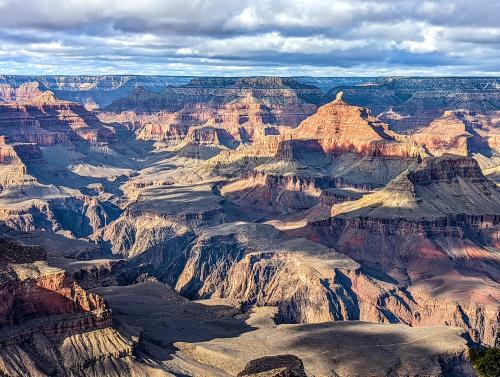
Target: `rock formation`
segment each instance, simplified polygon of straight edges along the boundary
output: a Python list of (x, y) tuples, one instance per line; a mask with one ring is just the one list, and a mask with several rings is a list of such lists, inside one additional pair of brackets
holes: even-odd
[(427, 126), (435, 119), (439, 117), (447, 110), (466, 109), (484, 114), (498, 110), (500, 98), (497, 78), (480, 78), (482, 79), (459, 77), (455, 78), (433, 77), (426, 78), (408, 77), (386, 77), (362, 85), (333, 88), (325, 97), (332, 100), (339, 91), (343, 90), (346, 101), (355, 105), (369, 108), (376, 115), (381, 115), (381, 120), (390, 124), (397, 131), (413, 130)]
[(58, 375), (93, 375), (97, 374), (135, 376), (145, 373), (158, 373), (161, 377), (162, 372), (144, 364), (134, 356), (139, 334), (120, 332), (112, 328), (113, 323), (111, 310), (100, 296), (85, 291), (61, 269), (51, 267), (46, 263), (47, 253), (38, 246), (28, 246), (6, 234), (0, 234), (0, 370), (5, 376), (33, 375), (41, 376)]
[(328, 153), (336, 151), (351, 151), (362, 153), (370, 147), (372, 143), (384, 140), (384, 136), (378, 134), (370, 122), (376, 121), (374, 117), (370, 119), (367, 110), (352, 106), (350, 106), (342, 100), (342, 92), (340, 92), (335, 100), (326, 105), (320, 107), (316, 113), (301, 123), (297, 129), (296, 134), (297, 138), (318, 140), (322, 145), (324, 151)]
[[(245, 172), (241, 178), (223, 187), (221, 191), (222, 195), (236, 201), (242, 205), (246, 202), (263, 208), (269, 205), (284, 213), (308, 209), (321, 202), (322, 198), (332, 197), (340, 201), (359, 196), (358, 194), (334, 196), (330, 190), (347, 187), (365, 190), (369, 190), (386, 183), (398, 174), (413, 161), (426, 155), (425, 151), (415, 143), (402, 137), (397, 139), (386, 125), (373, 118), (367, 110), (346, 104), (339, 93), (338, 98), (332, 102), (319, 108), (317, 113), (303, 121), (296, 129), (284, 130), (283, 135), (263, 137), (255, 142), (249, 147), (242, 147), (229, 151), (225, 151), (211, 161), (217, 167), (228, 165), (221, 170), (233, 178), (243, 170), (241, 165), (252, 170)], [(374, 177), (374, 173), (387, 172), (386, 177)], [(365, 169), (369, 177), (359, 177)], [(373, 169), (376, 163), (382, 165), (377, 169)], [(236, 169), (230, 168), (236, 163)]]
[[(330, 218), (312, 222), (308, 225), (312, 230), (311, 237), (334, 247), (341, 253), (348, 255), (363, 265), (380, 270), (407, 286), (415, 302), (427, 308), (426, 315), (420, 310), (405, 322), (414, 325), (435, 320), (439, 323), (452, 323), (469, 329), (472, 338), (479, 339), (490, 344), (496, 344), (498, 337), (498, 257), (489, 247), (498, 248), (498, 212), (500, 197), (497, 187), (482, 175), (477, 163), (472, 159), (460, 157), (426, 158), (422, 163), (404, 172), (381, 190), (356, 201), (339, 204), (332, 207)], [(431, 307), (440, 311), (440, 316), (433, 317)], [(473, 289), (474, 281), (481, 281), (479, 290)], [(442, 287), (434, 294), (430, 293), (438, 286)]]
[(8, 84), (0, 84), (0, 102), (26, 102), (34, 100), (42, 94), (45, 88), (41, 88), (39, 83), (35, 81), (31, 82), (26, 82), (21, 84), (17, 87), (13, 87)]
[(296, 126), (303, 119), (314, 112), (317, 105), (321, 100), (322, 92), (313, 86), (300, 84), (293, 79), (266, 77), (256, 78), (196, 78), (186, 85), (178, 87), (168, 87), (161, 93), (155, 93), (139, 88), (128, 97), (115, 101), (107, 107), (108, 111), (118, 112), (132, 110), (139, 112), (150, 112), (167, 111), (171, 113), (180, 112), (184, 120), (196, 120), (201, 125), (220, 110), (217, 119), (223, 119), (224, 108), (231, 107), (232, 102), (250, 96), (256, 98), (271, 111), (273, 121), (280, 125)]
[(291, 355), (279, 355), (266, 357), (253, 360), (248, 363), (243, 371), (238, 374), (238, 377), (252, 376), (257, 377), (259, 376), (264, 377), (306, 377), (302, 361), (298, 357)]
[(453, 112), (448, 111), (441, 117), (435, 120), (428, 126), (422, 130), (412, 135), (412, 139), (419, 144), (422, 144), (433, 156), (440, 156), (445, 153), (450, 153), (468, 157), (469, 153), (467, 142), (473, 136), (466, 129), (466, 125)]
[(52, 92), (46, 91), (36, 97), (14, 103), (0, 104), (0, 129), (2, 134), (12, 142), (26, 142), (37, 143), (41, 145), (51, 145), (72, 140), (82, 140), (90, 142), (104, 141), (112, 137), (112, 130), (103, 126), (94, 115), (90, 113), (77, 103), (57, 100)]

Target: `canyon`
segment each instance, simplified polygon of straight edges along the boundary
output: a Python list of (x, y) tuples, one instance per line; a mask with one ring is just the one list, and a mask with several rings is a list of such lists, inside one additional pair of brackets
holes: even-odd
[(500, 143), (500, 84), (496, 78), (416, 78), (408, 77), (356, 78), (97, 76), (0, 76), (0, 372), (6, 375), (61, 376), (282, 376), (475, 376), (468, 359), (469, 347), (500, 347)]

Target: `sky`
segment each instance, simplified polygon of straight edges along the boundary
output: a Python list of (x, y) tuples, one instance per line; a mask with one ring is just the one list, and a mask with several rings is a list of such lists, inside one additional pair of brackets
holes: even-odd
[(249, 75), (316, 76), (442, 75), (500, 75), (500, 0), (286, 0), (72, 0), (0, 0), (0, 74), (133, 74), (245, 76)]

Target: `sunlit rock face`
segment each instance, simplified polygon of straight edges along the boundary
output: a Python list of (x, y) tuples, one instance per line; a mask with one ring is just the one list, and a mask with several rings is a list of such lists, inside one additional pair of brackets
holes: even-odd
[(8, 84), (0, 84), (0, 102), (25, 102), (33, 100), (42, 94), (46, 90), (42, 85), (42, 88), (38, 82), (34, 81), (35, 82), (29, 82), (23, 83), (17, 87), (14, 87)]
[(465, 156), (469, 155), (468, 145), (468, 141), (473, 135), (467, 131), (465, 123), (457, 116), (452, 112), (445, 112), (442, 117), (435, 120), (428, 126), (422, 130), (414, 134), (412, 138), (419, 144), (423, 145), (433, 156), (440, 156), (445, 153), (450, 153)]
[(335, 100), (319, 108), (316, 113), (302, 122), (293, 134), (294, 138), (317, 140), (322, 146), (325, 153), (332, 153), (353, 152), (363, 155), (375, 155), (405, 157), (414, 156), (419, 154), (418, 148), (410, 144), (397, 141), (388, 129), (387, 126), (371, 115), (368, 109), (350, 105), (342, 100), (343, 92), (339, 92)]
[[(98, 316), (103, 315), (103, 324), (109, 326), (111, 320), (104, 318), (108, 308), (102, 299), (97, 295), (85, 292), (78, 284), (68, 277), (64, 270), (50, 267), (46, 264), (47, 252), (38, 246), (29, 246), (5, 234), (6, 229), (3, 222), (0, 226), (0, 245), (2, 252), (0, 256), (2, 278), (2, 306), (0, 314), (0, 327), (19, 325), (31, 319), (63, 315), (82, 314), (88, 312), (95, 312)], [(89, 329), (81, 328), (82, 332)]]
[(384, 136), (377, 133), (372, 123), (378, 121), (374, 118), (370, 118), (368, 110), (349, 105), (342, 100), (342, 93), (339, 93), (334, 101), (319, 108), (315, 114), (301, 123), (297, 130), (297, 137), (305, 139), (314, 139), (321, 143), (325, 152), (332, 152), (338, 150), (361, 152), (369, 148), (372, 143), (384, 140)]
[(47, 262), (47, 251), (37, 246), (26, 245), (14, 237), (20, 233), (13, 233), (0, 223), (0, 369), (5, 376), (29, 375), (46, 376), (55, 374), (62, 375), (75, 374), (84, 375), (120, 375), (129, 376), (153, 374), (166, 377), (167, 374), (143, 363), (134, 356), (138, 345), (140, 334), (133, 331), (113, 328), (112, 310), (99, 295), (86, 291), (63, 269), (49, 266)]
[(11, 142), (28, 142), (43, 145), (52, 145), (65, 142), (81, 140), (90, 142), (106, 141), (114, 136), (112, 130), (103, 126), (95, 116), (78, 104), (56, 99), (52, 92), (46, 91), (35, 96), (12, 103), (0, 104), (0, 128), (4, 136)]
[[(471, 336), (494, 345), (498, 337), (498, 308), (497, 285), (499, 260), (497, 254), (491, 250), (498, 247), (498, 232), (500, 192), (494, 183), (485, 178), (475, 160), (463, 157), (428, 158), (404, 172), (381, 190), (355, 201), (334, 205), (331, 210), (331, 217), (310, 223), (311, 237), (321, 240), (364, 265), (381, 269), (402, 284), (407, 285), (414, 298), (419, 297), (424, 306), (442, 310), (440, 316), (424, 318), (421, 312), (408, 321), (413, 324), (430, 323), (435, 319), (435, 324), (449, 322), (451, 317), (456, 325), (468, 328)], [(440, 286), (439, 293), (430, 293)], [(476, 289), (472, 288), (477, 282), (481, 282)], [(455, 311), (463, 313), (457, 317)]]

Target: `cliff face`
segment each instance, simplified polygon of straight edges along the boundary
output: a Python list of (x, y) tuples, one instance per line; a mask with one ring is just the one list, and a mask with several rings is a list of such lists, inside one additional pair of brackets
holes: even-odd
[(63, 270), (49, 267), (45, 261), (46, 253), (38, 247), (24, 245), (9, 237), (2, 236), (0, 243), (1, 254), (0, 259), (1, 278), (0, 287), (0, 342), (2, 349), (0, 356), (0, 362), (4, 367), (2, 371), (8, 374), (17, 368), (31, 368), (30, 363), (26, 363), (27, 356), (13, 363), (6, 361), (14, 357), (4, 350), (20, 347), (31, 339), (64, 337), (110, 327), (112, 322), (110, 310), (99, 296), (85, 291), (75, 282), (70, 279)]
[(21, 142), (36, 143), (40, 145), (52, 145), (65, 142), (82, 140), (88, 142), (106, 141), (114, 136), (111, 129), (107, 128), (91, 113), (85, 110), (80, 104), (57, 100), (51, 92), (44, 92), (38, 96), (25, 101), (4, 104), (0, 104), (0, 132), (11, 142)]
[(445, 153), (450, 153), (465, 156), (475, 156), (479, 155), (491, 160), (486, 166), (496, 165), (495, 158), (499, 155), (498, 138), (498, 125), (500, 120), (498, 112), (490, 112), (486, 115), (474, 111), (464, 110), (457, 110), (453, 111), (445, 111), (443, 115), (433, 121), (426, 127), (410, 136), (413, 141), (424, 146), (431, 155), (439, 156)]
[[(372, 217), (391, 219), (398, 218), (411, 221), (420, 219), (429, 221), (457, 216), (473, 217), (478, 216), (498, 216), (500, 205), (500, 194), (496, 186), (482, 174), (478, 164), (473, 158), (449, 156), (438, 158), (429, 158), (420, 163), (415, 164), (392, 181), (383, 190), (366, 197), (359, 201), (332, 208), (332, 215), (343, 214), (346, 218), (350, 218), (365, 214)], [(368, 204), (375, 204), (369, 208)]]
[(45, 89), (42, 85), (42, 88), (39, 83), (35, 81), (32, 82), (27, 82), (23, 83), (16, 87), (10, 85), (5, 83), (0, 83), (0, 102), (27, 102), (33, 100), (42, 94)]
[(484, 114), (498, 110), (500, 98), (497, 78), (441, 78), (389, 77), (375, 80), (370, 84), (358, 86), (338, 87), (333, 89), (326, 95), (326, 99), (333, 99), (338, 91), (343, 90), (346, 101), (355, 105), (369, 108), (375, 115), (382, 114), (381, 119), (389, 124), (398, 131), (414, 130), (428, 125), (435, 119), (441, 116), (445, 110), (466, 109)]
[[(17, 89), (26, 85), (31, 85), (36, 82), (42, 89), (54, 92), (58, 98), (82, 104), (92, 103), (103, 109), (113, 101), (128, 95), (130, 91), (139, 86), (146, 88), (149, 90), (159, 92), (169, 85), (181, 85), (189, 82), (190, 77), (156, 76), (101, 75), (97, 76), (59, 76), (55, 75), (45, 76), (20, 76), (0, 75), (0, 88), (4, 88), (7, 93), (15, 93), (10, 97), (13, 101)], [(7, 98), (0, 95), (0, 102), (2, 97)]]
[[(235, 109), (232, 103), (250, 96), (258, 99), (270, 115), (265, 116), (265, 120), (271, 120), (277, 124), (293, 126), (315, 111), (317, 105), (321, 100), (322, 93), (316, 87), (300, 84), (293, 79), (266, 77), (260, 78), (197, 78), (185, 85), (177, 87), (168, 87), (161, 93), (154, 93), (139, 89), (127, 97), (113, 102), (107, 109), (108, 111), (119, 112), (129, 110), (133, 110), (137, 112), (150, 112), (167, 111), (172, 113), (179, 112), (184, 120), (195, 119), (202, 124), (215, 114), (217, 120), (227, 120), (227, 109), (233, 107), (233, 114)], [(238, 121), (244, 121), (247, 116), (243, 115)]]
[[(380, 322), (391, 321), (385, 310), (383, 297), (395, 296), (394, 300), (402, 299), (409, 301), (391, 285), (365, 276), (354, 261), (323, 246), (304, 239), (287, 240), (283, 234), (270, 225), (243, 223), (230, 223), (225, 225), (206, 228), (197, 232), (171, 233), (168, 237), (160, 234), (163, 230), (156, 225), (156, 232), (163, 241), (162, 245), (143, 234), (130, 249), (129, 257), (135, 268), (122, 270), (122, 278), (135, 279), (142, 274), (152, 275), (174, 286), (177, 291), (190, 298), (222, 298), (231, 300), (247, 308), (254, 306), (278, 306), (277, 320), (286, 323), (319, 322), (334, 320), (362, 319)], [(139, 240), (150, 244), (149, 249), (136, 254)]]
[(16, 182), (21, 184), (24, 180), (28, 184), (30, 180), (26, 175), (27, 171), (26, 166), (22, 161), (31, 160), (37, 160), (41, 159), (42, 155), (41, 151), (38, 145), (33, 143), (17, 143), (11, 144), (4, 143), (2, 139), (0, 139), (0, 169), (3, 173), (0, 179), (0, 185), (5, 186), (14, 185)]
[[(96, 313), (96, 320), (102, 318), (104, 326), (109, 326), (111, 317), (107, 315), (108, 309), (103, 300), (97, 295), (85, 292), (78, 284), (70, 279), (63, 270), (50, 267), (45, 262), (47, 252), (36, 246), (27, 246), (12, 238), (1, 235), (0, 244), (2, 252), (0, 256), (1, 269), (0, 300), (2, 302), (0, 312), (0, 328), (5, 329), (11, 326), (18, 326), (33, 320), (55, 316), (79, 317), (80, 315)], [(89, 330), (83, 327), (82, 331)]]
[[(244, 178), (228, 184), (221, 189), (221, 194), (226, 198), (242, 206), (248, 206), (265, 209), (272, 208), (281, 213), (293, 213), (299, 211), (308, 209), (320, 203), (322, 197), (326, 195), (326, 190), (335, 187), (335, 180), (325, 177), (314, 177), (288, 174), (282, 175), (258, 171), (247, 174)], [(352, 197), (357, 197), (354, 192)]]
[[(65, 191), (41, 185), (32, 179), (31, 181), (23, 180), (22, 183), (29, 186), (35, 197), (27, 200), (18, 197), (17, 187), (19, 183), (14, 183), (15, 189), (8, 187), (2, 193), (2, 200), (15, 201), (10, 205), (4, 205), (0, 210), (0, 220), (4, 221), (9, 227), (22, 231), (44, 230), (51, 232), (63, 231), (70, 238), (89, 236), (115, 218), (115, 214), (108, 211), (107, 206), (95, 199), (90, 199), (85, 196), (72, 197)], [(40, 193), (49, 198), (39, 198)]]
[[(467, 329), (472, 338), (494, 345), (498, 337), (498, 256), (489, 249), (498, 247), (498, 234), (500, 195), (497, 187), (483, 176), (476, 162), (472, 159), (455, 157), (427, 158), (418, 166), (403, 173), (385, 188), (356, 201), (339, 204), (332, 207), (330, 218), (311, 222), (309, 228), (311, 237), (333, 247), (362, 264), (382, 271), (408, 287), (417, 304), (427, 308), (425, 313), (435, 313), (442, 309), (442, 314), (434, 317), (435, 323), (452, 323)], [(422, 315), (421, 309), (410, 309), (414, 316), (408, 320), (411, 324), (432, 323), (434, 315)], [(471, 288), (479, 280), (478, 289)]]
[(435, 120), (428, 126), (422, 130), (414, 134), (411, 138), (418, 143), (424, 145), (427, 150), (434, 156), (440, 156), (444, 153), (450, 153), (465, 156), (469, 154), (468, 146), (467, 144), (468, 140), (473, 135), (466, 131), (466, 125), (452, 112), (446, 112), (443, 116)]
[(133, 376), (148, 375), (154, 373), (163, 376), (167, 374), (145, 365), (134, 356), (141, 334), (112, 328), (113, 322), (111, 311), (108, 306), (100, 296), (85, 291), (62, 270), (48, 266), (46, 261), (47, 253), (39, 247), (25, 245), (10, 236), (0, 233), (0, 370), (5, 376), (33, 375), (39, 376), (62, 375), (102, 375)]
[[(159, 113), (156, 119), (146, 120), (143, 124), (138, 127), (137, 136), (139, 139), (146, 140), (162, 141), (173, 144), (179, 144), (186, 136), (191, 125), (189, 122), (180, 122), (176, 114), (171, 114)], [(150, 118), (153, 116), (144, 115), (140, 117), (144, 117)]]

